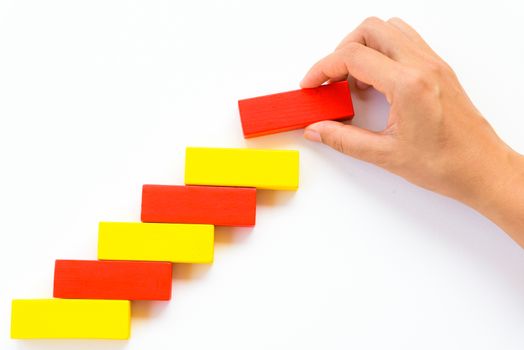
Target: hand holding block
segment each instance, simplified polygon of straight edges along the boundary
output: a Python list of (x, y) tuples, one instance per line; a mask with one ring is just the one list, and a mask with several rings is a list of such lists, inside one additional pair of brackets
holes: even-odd
[(248, 149), (218, 148), (197, 148), (189, 147), (186, 149), (185, 180), (186, 185), (204, 185), (250, 187), (261, 189), (284, 190), (297, 190), (299, 181), (299, 151)]
[(102, 260), (161, 261), (177, 263), (209, 263), (213, 262), (214, 240), (214, 225), (174, 224), (142, 223), (101, 222), (99, 226), (98, 259)]
[(11, 338), (18, 339), (58, 338), (102, 339), (128, 339), (130, 334), (130, 302), (123, 300), (84, 300), (62, 299), (41, 299), (39, 300), (13, 300), (12, 305)]
[(142, 207), (141, 218), (143, 222), (211, 224), (225, 226), (251, 226), (255, 225), (256, 205), (256, 188), (248, 188), (219, 187), (205, 186), (175, 186), (153, 185), (144, 185), (142, 193)]
[(56, 260), (54, 278), (54, 298), (80, 299), (145, 300), (170, 300), (172, 283), (172, 264), (167, 262), (110, 261), (64, 260)]
[(244, 136), (246, 138), (259, 136), (302, 128), (313, 123), (325, 120), (343, 120), (353, 118), (354, 112), (348, 82), (343, 81), (314, 88), (310, 88), (240, 100), (238, 102), (240, 115)]

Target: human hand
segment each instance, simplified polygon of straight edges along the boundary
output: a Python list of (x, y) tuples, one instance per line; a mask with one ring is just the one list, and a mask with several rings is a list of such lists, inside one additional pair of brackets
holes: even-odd
[[(524, 168), (522, 156), (510, 149), (498, 136), (472, 103), (460, 84), (454, 72), (429, 46), (414, 29), (398, 18), (383, 21), (377, 18), (368, 18), (342, 41), (335, 51), (316, 63), (306, 75), (301, 83), (302, 88), (316, 87), (327, 81), (345, 80), (349, 76), (355, 77), (358, 88), (373, 87), (384, 94), (391, 106), (387, 126), (382, 132), (375, 132), (333, 121), (318, 122), (306, 128), (304, 135), (307, 139), (328, 145), (339, 151), (356, 158), (372, 163), (400, 176), (417, 185), (461, 201), (473, 207), (496, 222), (509, 233), (519, 233), (519, 238), (514, 238), (524, 245), (524, 219), (515, 218), (510, 224), (503, 218), (509, 212), (500, 208), (501, 203), (516, 184), (524, 189)], [(513, 205), (513, 210), (518, 209), (524, 214), (524, 199)]]

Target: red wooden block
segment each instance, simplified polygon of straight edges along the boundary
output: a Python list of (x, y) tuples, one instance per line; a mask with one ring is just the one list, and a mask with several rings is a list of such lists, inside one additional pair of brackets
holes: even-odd
[(142, 195), (142, 209), (141, 218), (142, 222), (159, 223), (179, 223), (210, 224), (222, 226), (255, 226), (256, 208), (256, 188), (198, 186), (177, 186), (155, 185), (144, 185)]
[(172, 285), (172, 263), (161, 262), (117, 261), (59, 260), (55, 261), (54, 289), (53, 297), (57, 298), (80, 299), (106, 299), (129, 300), (170, 300)]
[(238, 103), (244, 136), (248, 138), (302, 128), (319, 121), (328, 120), (341, 120), (353, 118), (354, 113), (349, 86), (347, 80), (314, 88), (304, 89), (241, 100)]

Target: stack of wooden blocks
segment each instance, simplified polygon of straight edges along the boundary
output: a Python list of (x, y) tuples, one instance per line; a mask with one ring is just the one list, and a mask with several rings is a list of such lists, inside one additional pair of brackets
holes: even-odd
[[(256, 217), (256, 190), (297, 190), (299, 181), (299, 151), (219, 148), (186, 148), (185, 186), (143, 185), (141, 222), (100, 222), (98, 234), (98, 260), (56, 260), (55, 265), (53, 299), (12, 300), (11, 337), (18, 339), (45, 338), (73, 338), (128, 339), (130, 335), (131, 300), (170, 300), (171, 294), (173, 263), (212, 263), (214, 252), (214, 226), (254, 226)], [(299, 128), (316, 121), (331, 119), (338, 120), (352, 117), (353, 110), (347, 81), (314, 89), (300, 90), (238, 101), (245, 138)]]

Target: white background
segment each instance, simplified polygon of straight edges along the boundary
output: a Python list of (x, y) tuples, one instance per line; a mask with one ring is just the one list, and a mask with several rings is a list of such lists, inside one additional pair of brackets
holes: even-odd
[[(491, 223), (463, 205), (415, 187), (386, 172), (302, 139), (300, 130), (246, 141), (242, 139), (236, 101), (241, 98), (294, 89), (310, 65), (333, 49), (341, 38), (367, 16), (400, 16), (410, 22), (455, 69), (474, 102), (511, 146), (523, 152), (524, 51), (522, 10), (501, 0), (486, 6), (477, 2), (412, 1), (240, 1), (228, 3), (166, 0), (89, 1), (53, 0), (0, 0), (0, 349), (393, 349), (524, 349), (524, 252)], [(184, 155), (186, 145), (299, 149), (301, 154), (301, 185), (298, 193), (260, 192), (255, 229), (217, 229), (215, 263), (211, 266), (175, 266), (173, 301), (134, 303), (131, 341), (16, 341), (9, 339), (11, 298), (46, 298), (52, 295), (54, 258), (95, 259), (98, 222), (102, 220), (138, 221), (142, 183), (182, 184)], [(379, 129), (386, 122), (387, 106), (383, 98), (374, 92), (354, 93), (358, 124)]]

